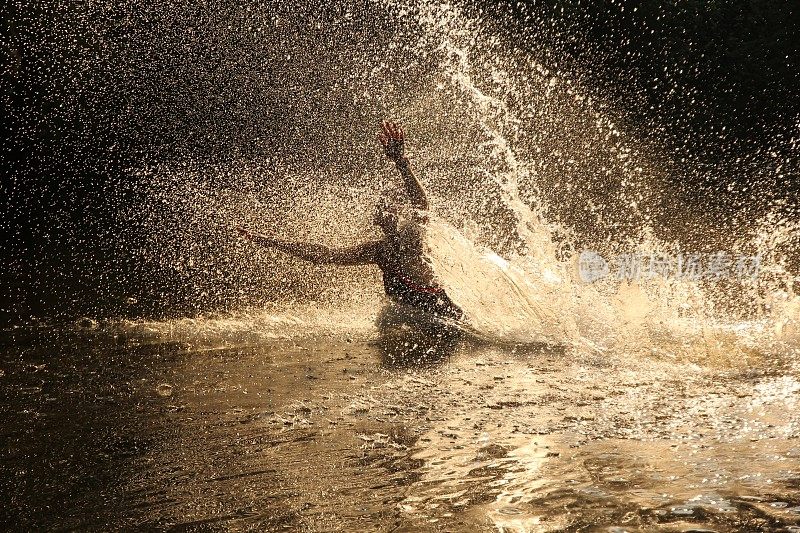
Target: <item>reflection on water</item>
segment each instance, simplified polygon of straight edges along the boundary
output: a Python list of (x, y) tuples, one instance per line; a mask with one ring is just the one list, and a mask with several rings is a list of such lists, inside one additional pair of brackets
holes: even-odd
[(387, 367), (398, 368), (440, 364), (447, 360), (464, 345), (466, 335), (461, 329), (445, 321), (434, 318), (421, 311), (405, 305), (390, 303), (383, 307), (376, 320), (379, 336), (374, 345), (379, 349), (381, 360)]
[(78, 334), (50, 331), (6, 333), (2, 352), (3, 412), (2, 482), (8, 497), (1, 521), (14, 529), (88, 529), (189, 527), (198, 530), (221, 530), (574, 531), (594, 528), (605, 531), (796, 531), (800, 524), (800, 375), (757, 368), (708, 369), (692, 364), (607, 357), (592, 359), (570, 353), (524, 352), (459, 343), (447, 357), (418, 366), (385, 352), (386, 329), (376, 343), (331, 339), (274, 341), (236, 348), (164, 343), (138, 345), (97, 331)]

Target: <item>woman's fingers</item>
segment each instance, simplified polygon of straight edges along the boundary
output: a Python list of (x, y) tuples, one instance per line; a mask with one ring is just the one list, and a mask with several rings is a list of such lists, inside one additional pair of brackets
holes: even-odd
[(404, 133), (401, 127), (397, 123), (390, 121), (382, 121), (381, 125), (383, 136), (387, 139), (404, 140)]

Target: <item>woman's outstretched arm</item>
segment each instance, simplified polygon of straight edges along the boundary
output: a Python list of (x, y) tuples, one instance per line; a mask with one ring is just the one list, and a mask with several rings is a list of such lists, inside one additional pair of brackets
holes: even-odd
[(375, 263), (381, 241), (377, 241), (346, 248), (330, 248), (324, 245), (284, 241), (252, 233), (246, 229), (240, 227), (236, 229), (241, 236), (253, 242), (266, 247), (274, 248), (311, 262), (319, 264), (360, 265)]
[(384, 121), (381, 126), (382, 130), (378, 135), (379, 140), (383, 146), (386, 154), (389, 159), (394, 162), (400, 173), (403, 179), (405, 188), (412, 204), (418, 209), (427, 210), (429, 206), (426, 194), (421, 184), (414, 174), (410, 167), (410, 163), (404, 152), (404, 133), (403, 128), (391, 121)]

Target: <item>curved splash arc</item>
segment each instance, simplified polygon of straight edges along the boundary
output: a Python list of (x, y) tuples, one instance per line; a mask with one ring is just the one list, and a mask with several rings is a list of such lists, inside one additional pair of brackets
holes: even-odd
[(564, 345), (572, 344), (577, 338), (577, 326), (571, 318), (570, 306), (561, 280), (542, 269), (538, 272), (524, 269), (520, 266), (504, 259), (489, 249), (475, 245), (455, 228), (438, 219), (433, 219), (427, 224), (426, 238), (427, 256), (440, 283), (454, 302), (464, 311), (467, 326), (480, 336), (496, 342), (537, 343)]

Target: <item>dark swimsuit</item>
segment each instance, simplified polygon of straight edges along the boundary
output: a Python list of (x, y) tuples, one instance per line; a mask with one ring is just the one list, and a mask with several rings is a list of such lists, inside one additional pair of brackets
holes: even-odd
[(386, 269), (383, 273), (384, 288), (387, 295), (402, 303), (424, 310), (438, 316), (459, 320), (463, 315), (462, 310), (453, 303), (442, 288), (437, 287), (417, 285), (407, 277), (397, 272)]
[[(395, 242), (395, 246), (389, 246), (385, 245), (380, 248), (377, 261), (382, 272), (385, 293), (396, 301), (430, 313), (436, 316), (458, 320), (462, 318), (463, 312), (448, 296), (442, 287), (418, 285), (401, 271), (399, 257), (404, 254), (403, 247), (399, 242)], [(404, 252), (415, 255), (422, 255), (422, 249), (415, 247)], [(424, 221), (428, 218), (423, 216), (420, 220)]]

